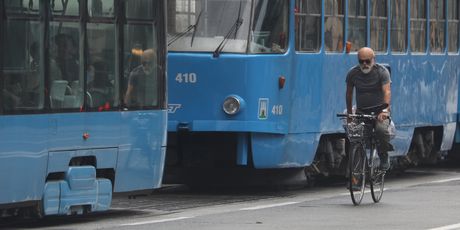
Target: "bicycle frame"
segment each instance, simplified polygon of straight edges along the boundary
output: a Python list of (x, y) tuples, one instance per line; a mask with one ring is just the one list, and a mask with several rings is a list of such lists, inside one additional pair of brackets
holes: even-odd
[[(385, 171), (378, 168), (377, 155), (376, 147), (377, 143), (375, 131), (376, 125), (377, 115), (373, 114), (337, 114), (337, 116), (352, 120), (346, 124), (345, 130), (351, 145), (350, 152), (349, 151), (350, 182), (349, 187), (352, 200), (355, 205), (359, 205), (363, 197), (365, 187), (366, 183), (370, 184), (372, 196), (375, 203), (379, 202), (383, 193), (384, 179)], [(355, 163), (361, 161), (357, 158), (360, 152), (364, 154), (362, 156), (365, 162), (361, 169), (359, 165), (364, 163)], [(356, 188), (353, 188), (354, 181), (359, 185), (358, 181), (360, 180), (361, 176), (360, 189), (355, 191)]]

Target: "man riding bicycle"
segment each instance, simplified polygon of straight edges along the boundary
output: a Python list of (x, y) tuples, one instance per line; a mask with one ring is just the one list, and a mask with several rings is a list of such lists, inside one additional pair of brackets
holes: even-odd
[(364, 47), (358, 50), (358, 60), (359, 64), (350, 69), (346, 77), (346, 96), (347, 114), (353, 114), (352, 108), (353, 92), (356, 87), (356, 95), (357, 113), (360, 113), (360, 108), (363, 108), (380, 105), (384, 103), (388, 104), (388, 107), (378, 114), (378, 117), (375, 128), (377, 143), (377, 148), (380, 160), (380, 168), (384, 170), (389, 169), (390, 165), (388, 151), (392, 151), (393, 147), (390, 143), (390, 134), (388, 130), (390, 123), (389, 119), (390, 115), (391, 87), (391, 81), (389, 71), (383, 66), (375, 62), (375, 55), (373, 50), (368, 47)]

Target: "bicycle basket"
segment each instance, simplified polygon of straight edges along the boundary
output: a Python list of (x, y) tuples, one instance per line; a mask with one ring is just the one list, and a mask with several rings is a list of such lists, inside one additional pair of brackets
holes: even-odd
[(355, 142), (360, 140), (363, 136), (364, 128), (364, 124), (362, 123), (357, 123), (351, 122), (347, 124), (346, 129), (347, 136), (350, 141), (351, 142)]

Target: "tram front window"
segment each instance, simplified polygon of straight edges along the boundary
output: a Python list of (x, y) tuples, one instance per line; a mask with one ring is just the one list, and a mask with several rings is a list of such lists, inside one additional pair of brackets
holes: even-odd
[(247, 41), (249, 30), (251, 7), (251, 0), (172, 0), (167, 2), (168, 14), (168, 40), (169, 50), (174, 51), (187, 51), (214, 52), (225, 39), (226, 43), (221, 52), (241, 53), (245, 53), (247, 49)]

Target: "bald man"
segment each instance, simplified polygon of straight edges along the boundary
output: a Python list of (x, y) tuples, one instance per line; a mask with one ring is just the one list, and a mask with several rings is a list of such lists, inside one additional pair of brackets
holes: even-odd
[(346, 97), (347, 113), (352, 114), (353, 91), (356, 89), (356, 96), (357, 112), (359, 113), (362, 108), (380, 105), (384, 103), (388, 104), (388, 107), (378, 114), (378, 117), (376, 125), (377, 148), (380, 159), (380, 167), (385, 170), (389, 169), (390, 165), (388, 154), (393, 148), (390, 143), (390, 134), (388, 130), (390, 123), (389, 117), (390, 115), (391, 93), (391, 81), (389, 71), (383, 66), (375, 62), (375, 55), (373, 49), (366, 47), (364, 47), (358, 50), (358, 64), (349, 70), (346, 79)]
[(157, 85), (158, 84), (157, 77), (156, 55), (153, 49), (148, 49), (142, 52), (141, 59), (141, 65), (133, 69), (129, 75), (128, 84), (124, 99), (124, 104), (127, 106), (132, 107), (157, 106), (157, 94), (158, 90)]

